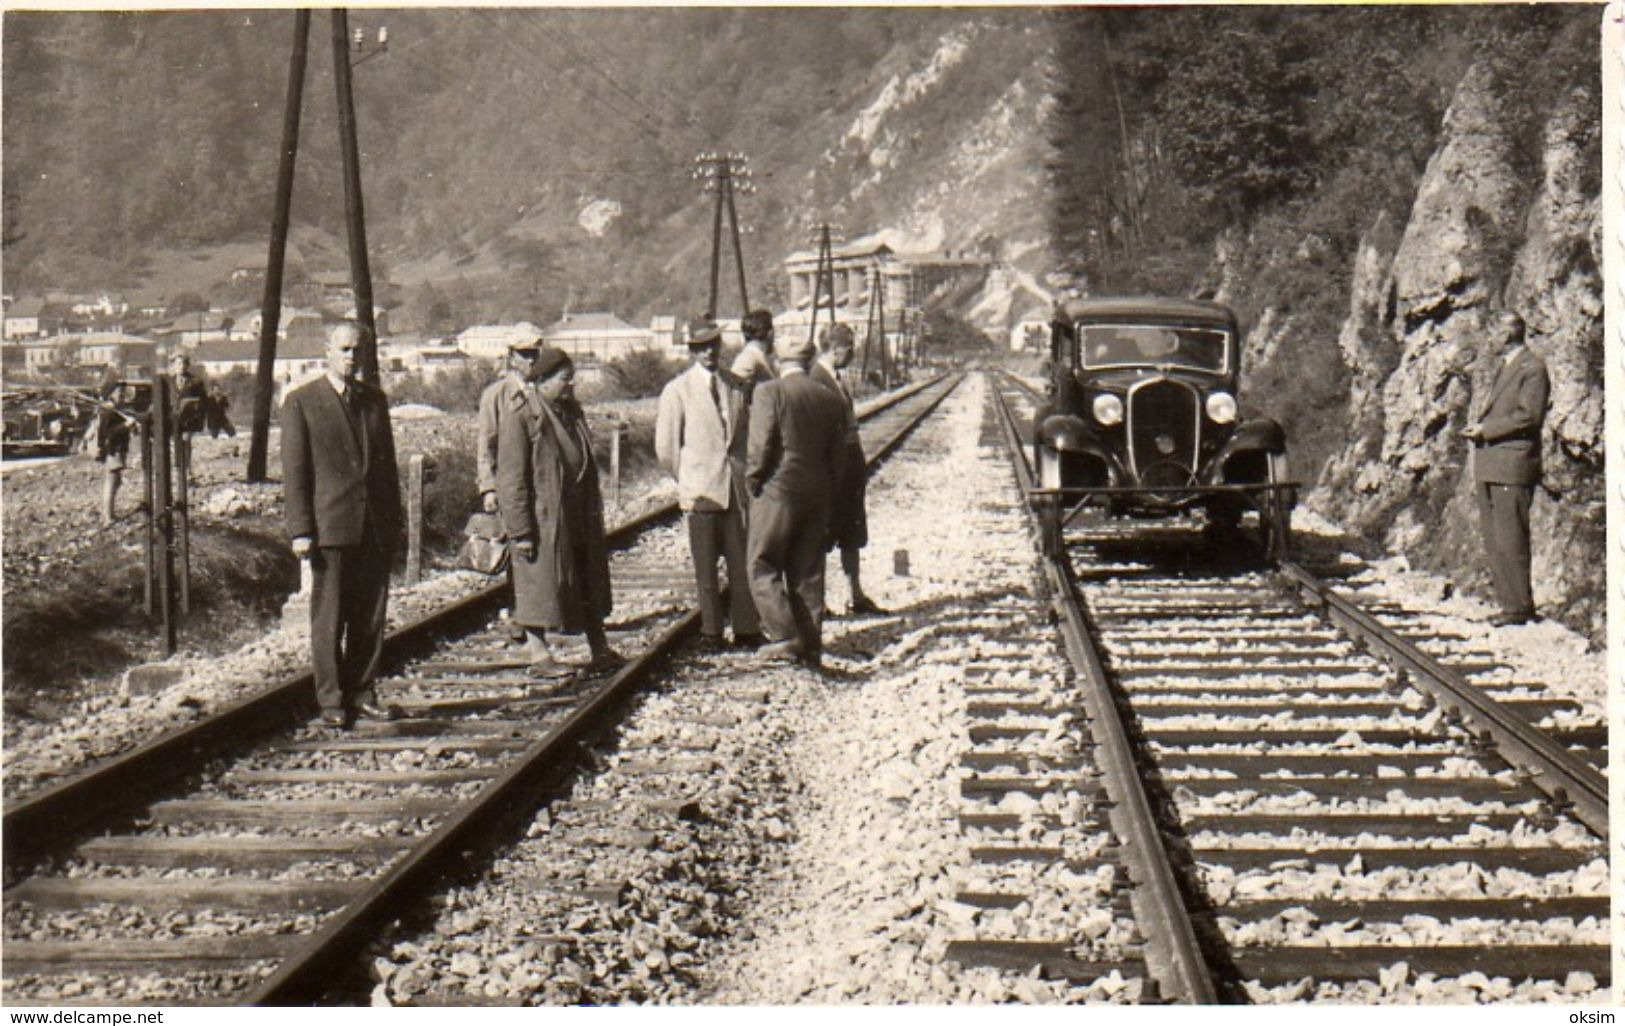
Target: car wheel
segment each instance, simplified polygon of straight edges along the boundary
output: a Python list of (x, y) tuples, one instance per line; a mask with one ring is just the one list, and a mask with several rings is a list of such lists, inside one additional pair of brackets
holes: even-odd
[[(1289, 558), (1291, 546), (1291, 516), (1292, 502), (1287, 489), (1275, 488), (1266, 493), (1260, 506), (1260, 525), (1265, 556), (1268, 561), (1276, 562)], [(1268, 457), (1268, 480), (1271, 485), (1277, 485), (1289, 480), (1285, 453), (1270, 453)]]

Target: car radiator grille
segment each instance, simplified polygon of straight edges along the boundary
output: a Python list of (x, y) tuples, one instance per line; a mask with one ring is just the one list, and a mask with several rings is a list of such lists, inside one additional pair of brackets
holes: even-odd
[(1133, 470), (1141, 485), (1153, 487), (1179, 486), (1193, 483), (1196, 469), (1200, 415), (1200, 399), (1195, 389), (1180, 382), (1163, 379), (1132, 388), (1128, 397), (1127, 424)]

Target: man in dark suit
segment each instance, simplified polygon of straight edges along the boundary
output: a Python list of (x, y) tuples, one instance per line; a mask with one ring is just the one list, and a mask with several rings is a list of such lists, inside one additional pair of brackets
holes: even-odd
[(1547, 407), (1549, 380), (1544, 362), (1525, 345), (1525, 324), (1517, 314), (1506, 310), (1493, 323), (1500, 336), (1502, 355), (1495, 377), (1473, 423), (1462, 432), (1474, 445), (1473, 466), (1482, 526), (1494, 587), (1502, 611), (1490, 620), (1496, 627), (1524, 623), (1536, 617), (1530, 581), (1530, 511), (1534, 488), (1541, 476), (1541, 431)]
[(396, 459), (386, 397), (380, 389), (356, 378), (356, 349), (361, 330), (352, 322), (342, 322), (329, 330), (326, 373), (289, 394), (281, 412), (284, 495), (288, 530), (296, 557), (310, 560), (312, 570), (311, 635), (315, 688), (325, 724), (346, 727), (356, 715), (387, 720), (391, 714), (380, 706), (372, 686), (379, 667), (386, 616), (388, 577), (402, 519)]
[[(866, 473), (854, 472), (845, 475), (841, 492), (835, 496), (832, 508), (828, 547), (839, 549), (842, 568), (848, 579), (850, 602), (848, 612), (852, 615), (877, 615), (885, 612), (862, 590), (860, 574), (860, 553), (868, 541), (866, 513)], [(841, 399), (848, 412), (844, 464), (850, 468), (863, 468), (866, 462), (855, 412), (855, 403), (840, 376), (840, 371), (850, 365), (853, 359), (855, 339), (851, 328), (842, 322), (825, 330), (822, 340), (822, 351), (809, 370), (812, 379), (830, 390)]]
[(750, 508), (747, 549), (752, 594), (771, 643), (759, 651), (766, 662), (802, 661), (815, 666), (821, 661), (821, 626), (824, 607), (823, 567), (832, 496), (838, 494), (846, 471), (843, 462), (848, 412), (843, 401), (806, 373), (815, 353), (811, 339), (793, 343), (780, 340), (775, 347), (779, 363), (778, 378), (757, 386), (751, 403), (746, 482), (754, 498)]

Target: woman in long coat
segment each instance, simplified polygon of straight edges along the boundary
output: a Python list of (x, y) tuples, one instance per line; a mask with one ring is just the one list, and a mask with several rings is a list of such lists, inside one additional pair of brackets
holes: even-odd
[(514, 619), (527, 633), (526, 647), (538, 675), (563, 676), (570, 672), (555, 660), (546, 642), (546, 632), (585, 633), (592, 653), (591, 672), (610, 671), (625, 662), (608, 647), (604, 626), (612, 601), (602, 502), (585, 414), (573, 396), (573, 362), (560, 349), (543, 347), (532, 365), (532, 386), (511, 392), (500, 424), (496, 474), (499, 505), (511, 544), (514, 596)]

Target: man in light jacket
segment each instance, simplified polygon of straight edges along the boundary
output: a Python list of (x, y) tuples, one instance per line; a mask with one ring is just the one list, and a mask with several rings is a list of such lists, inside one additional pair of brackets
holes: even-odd
[(720, 369), (721, 331), (713, 322), (699, 320), (689, 326), (687, 341), (692, 362), (687, 370), (667, 384), (660, 397), (655, 434), (656, 455), (663, 467), (677, 479), (680, 507), (685, 511), (701, 616), (702, 646), (714, 650), (723, 648), (724, 614), (717, 569), (719, 555), (727, 563), (729, 612), (736, 647), (755, 647), (762, 642), (759, 618), (750, 591), (746, 553), (746, 501), (742, 465), (729, 457), (748, 434), (748, 411), (740, 383)]
[(1520, 315), (1506, 310), (1494, 320), (1502, 353), (1496, 374), (1475, 419), (1462, 433), (1474, 444), (1473, 467), (1482, 524), (1494, 589), (1502, 611), (1490, 620), (1496, 627), (1521, 624), (1536, 618), (1530, 579), (1531, 562), (1529, 517), (1534, 488), (1541, 476), (1541, 435), (1549, 392), (1549, 378), (1544, 362), (1525, 345), (1525, 327)]

